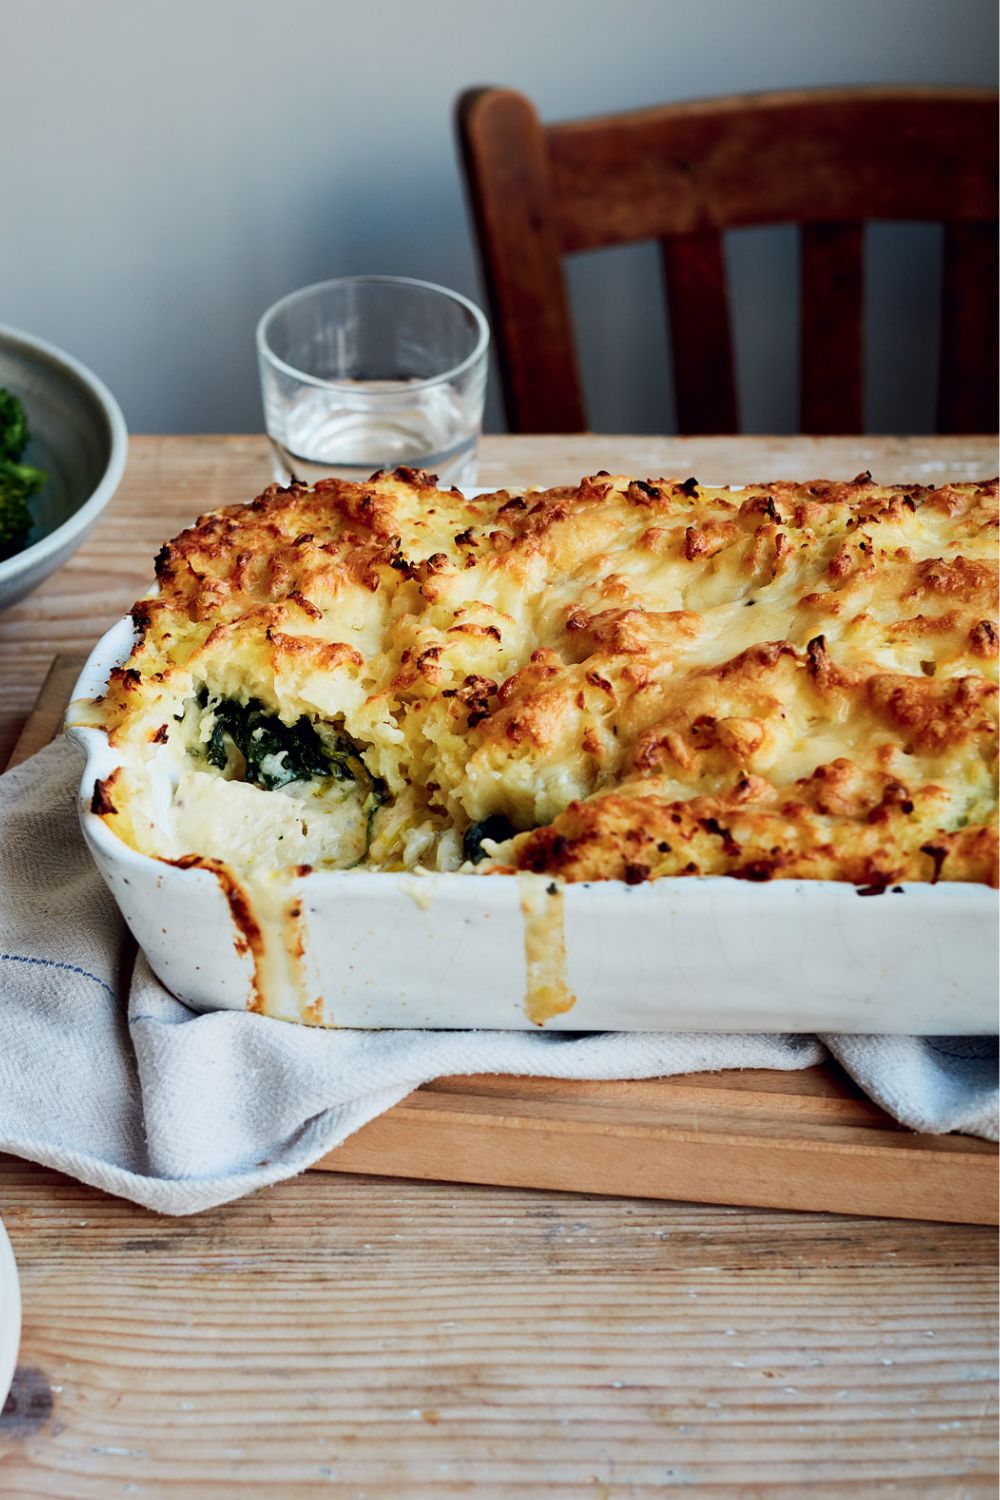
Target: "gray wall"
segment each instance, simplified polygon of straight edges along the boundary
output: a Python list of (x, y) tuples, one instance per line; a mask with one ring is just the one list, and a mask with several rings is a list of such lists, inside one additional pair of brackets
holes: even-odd
[[(461, 88), (486, 81), (518, 87), (534, 98), (544, 118), (556, 119), (711, 94), (779, 87), (894, 81), (994, 83), (998, 30), (993, 0), (452, 0), (88, 0), (0, 0), (3, 64), (0, 92), (0, 320), (54, 340), (93, 366), (117, 391), (132, 431), (254, 431), (261, 424), (252, 335), (258, 313), (289, 289), (330, 276), (365, 271), (421, 276), (478, 296), (477, 273), (452, 137), (451, 103)], [(671, 431), (674, 419), (655, 255), (650, 246), (577, 258), (570, 275), (595, 430)], [(930, 429), (935, 320), (927, 315), (940, 273), (938, 238), (929, 228), (877, 228), (872, 235), (869, 420), (878, 431)], [(794, 239), (780, 228), (731, 235), (728, 250), (736, 297), (738, 356), (748, 430), (791, 431), (795, 421)], [(494, 390), (488, 418), (500, 422)]]

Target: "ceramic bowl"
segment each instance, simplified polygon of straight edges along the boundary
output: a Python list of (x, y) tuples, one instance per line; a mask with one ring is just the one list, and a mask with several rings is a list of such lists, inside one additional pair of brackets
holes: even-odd
[(49, 343), (0, 324), (0, 387), (10, 389), (25, 405), (31, 437), (24, 460), (45, 470), (48, 480), (31, 502), (35, 522), (26, 548), (0, 563), (0, 610), (25, 595), (67, 559), (91, 529), (118, 486), (124, 469), (127, 446), (126, 426), (119, 405), (103, 383), (82, 364)]

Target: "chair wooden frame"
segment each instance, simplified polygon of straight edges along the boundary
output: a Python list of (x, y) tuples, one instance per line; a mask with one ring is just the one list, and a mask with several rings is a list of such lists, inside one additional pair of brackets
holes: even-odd
[(674, 105), (544, 126), (528, 98), (507, 89), (482, 88), (463, 93), (457, 104), (458, 135), (497, 343), (508, 420), (513, 431), (584, 431), (586, 422), (562, 260), (566, 255), (642, 240), (660, 242), (669, 310), (679, 429), (683, 433), (738, 432), (738, 410), (722, 231), (741, 227), (794, 222), (801, 231), (801, 430), (815, 434), (863, 430), (863, 225), (872, 220), (937, 222), (945, 226), (937, 426), (946, 433), (997, 429), (997, 234), (998, 112), (996, 91), (959, 88), (880, 87), (762, 94)]

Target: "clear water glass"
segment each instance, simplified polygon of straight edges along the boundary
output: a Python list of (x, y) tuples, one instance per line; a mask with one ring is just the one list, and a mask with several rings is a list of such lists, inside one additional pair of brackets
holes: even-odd
[(479, 308), (458, 293), (422, 281), (384, 276), (339, 278), (298, 290), (276, 303), (261, 317), (256, 333), (265, 420), (275, 478), (285, 485), (293, 479), (310, 484), (325, 476), (365, 479), (375, 470), (403, 464), (436, 472), (443, 484), (470, 485), (475, 479), (487, 373), (489, 327)]

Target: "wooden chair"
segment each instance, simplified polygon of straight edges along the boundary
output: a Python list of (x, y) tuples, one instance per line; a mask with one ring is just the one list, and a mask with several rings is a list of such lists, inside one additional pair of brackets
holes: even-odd
[(730, 433), (739, 427), (722, 230), (786, 222), (801, 225), (801, 430), (812, 434), (863, 431), (863, 224), (869, 220), (937, 221), (945, 225), (937, 424), (943, 432), (993, 432), (997, 424), (997, 95), (992, 90), (882, 87), (740, 96), (543, 126), (529, 100), (510, 90), (486, 88), (466, 92), (457, 103), (457, 126), (497, 342), (508, 420), (513, 431), (579, 432), (586, 424), (561, 258), (570, 254), (647, 239), (660, 242), (669, 310), (679, 428), (682, 433)]

